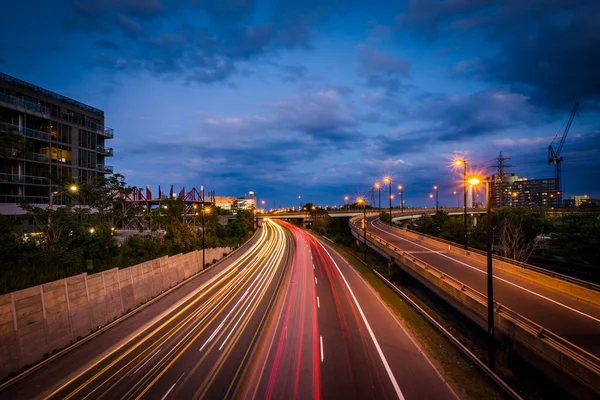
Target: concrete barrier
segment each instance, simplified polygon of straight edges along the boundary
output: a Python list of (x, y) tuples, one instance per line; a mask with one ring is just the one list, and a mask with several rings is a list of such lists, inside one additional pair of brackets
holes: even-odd
[[(549, 375), (558, 381), (568, 377), (570, 383), (575, 382), (575, 386), (569, 388), (580, 397), (592, 398), (600, 395), (600, 359), (500, 304), (495, 302), (494, 320), (496, 325), (496, 332), (500, 339), (506, 338), (524, 348), (548, 366), (550, 366)], [(367, 244), (385, 257), (390, 258), (404, 270), (428, 287), (466, 316), (484, 329), (487, 327), (487, 300), (486, 296), (430, 265), (405, 252), (382, 239), (367, 233)], [(352, 234), (362, 242), (362, 231), (354, 226), (351, 221)]]
[[(201, 252), (194, 251), (170, 257), (166, 256), (123, 269), (113, 269), (90, 275), (86, 273), (55, 281), (0, 296), (0, 380), (23, 367), (40, 361), (43, 357), (63, 348), (144, 303), (168, 289), (203, 270), (201, 263)], [(205, 249), (207, 262), (214, 262), (230, 252), (230, 248)]]

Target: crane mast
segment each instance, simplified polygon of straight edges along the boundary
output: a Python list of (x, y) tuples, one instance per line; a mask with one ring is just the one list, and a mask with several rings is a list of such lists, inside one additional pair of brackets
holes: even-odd
[(562, 207), (562, 162), (564, 158), (560, 156), (562, 149), (579, 106), (579, 102), (575, 102), (568, 121), (556, 151), (551, 144), (554, 143), (555, 138), (548, 148), (548, 165), (554, 165), (555, 175), (555, 185), (554, 202), (553, 207)]

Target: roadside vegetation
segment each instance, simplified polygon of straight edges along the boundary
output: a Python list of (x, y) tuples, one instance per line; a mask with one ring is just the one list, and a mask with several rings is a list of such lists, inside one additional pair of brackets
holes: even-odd
[[(67, 204), (53, 209), (36, 207), (30, 204), (21, 204), (27, 214), (17, 219), (0, 216), (0, 294), (5, 293), (86, 272), (90, 274), (114, 268), (124, 268), (162, 256), (202, 249), (202, 231), (201, 216), (183, 217), (185, 207), (182, 199), (164, 199), (159, 208), (148, 211), (125, 200), (132, 191), (121, 175), (116, 174), (107, 178), (99, 177), (90, 184), (79, 184), (75, 193), (68, 190), (74, 182), (61, 182), (62, 191), (56, 194), (57, 200)], [(226, 212), (212, 206), (205, 214), (205, 247), (237, 247), (248, 239), (254, 232), (253, 215), (249, 212), (240, 211), (234, 220), (225, 225), (219, 224), (219, 215)], [(128, 230), (129, 236), (118, 241), (115, 232), (120, 229)], [(89, 207), (77, 207), (77, 204), (88, 204)], [(96, 211), (91, 213), (90, 207)]]

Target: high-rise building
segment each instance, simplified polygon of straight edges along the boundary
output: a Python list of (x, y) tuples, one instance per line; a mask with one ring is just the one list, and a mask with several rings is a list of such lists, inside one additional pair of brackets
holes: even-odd
[(600, 207), (600, 199), (593, 199), (588, 196), (590, 195), (573, 195), (568, 199), (564, 201), (564, 206), (570, 208), (578, 207), (582, 206), (595, 207)]
[(106, 164), (108, 157), (113, 156), (113, 149), (108, 146), (106, 141), (113, 138), (113, 130), (104, 126), (104, 115), (103, 111), (5, 74), (0, 74), (0, 214), (17, 214), (21, 212), (16, 203), (23, 201), (39, 205), (60, 204), (66, 200), (58, 191), (57, 183), (67, 176), (78, 182), (86, 182), (99, 175), (113, 174), (113, 167)]
[[(492, 175), (492, 198), (495, 202), (493, 207), (515, 207), (522, 206), (537, 207), (554, 208), (558, 207), (555, 191), (555, 178), (545, 179), (529, 179), (526, 177), (520, 177), (512, 173), (510, 174), (505, 174), (501, 182), (496, 175)], [(500, 194), (501, 190), (505, 194)]]

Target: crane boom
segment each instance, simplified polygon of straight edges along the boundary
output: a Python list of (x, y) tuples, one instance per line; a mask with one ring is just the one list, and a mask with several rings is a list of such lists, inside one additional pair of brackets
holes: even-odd
[(562, 207), (562, 163), (563, 159), (560, 155), (571, 126), (579, 106), (579, 102), (575, 102), (568, 121), (556, 151), (552, 146), (552, 142), (548, 147), (548, 165), (554, 165), (555, 173), (555, 193), (550, 196), (554, 199), (552, 206), (556, 207)]

